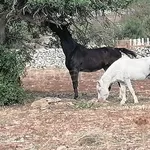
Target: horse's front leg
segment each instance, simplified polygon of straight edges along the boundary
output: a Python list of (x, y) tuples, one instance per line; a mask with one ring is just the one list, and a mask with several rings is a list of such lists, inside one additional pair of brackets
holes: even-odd
[[(112, 84), (111, 83), (108, 89), (109, 89), (110, 92)], [(118, 82), (119, 87), (120, 87), (120, 83)]]
[(134, 101), (134, 103), (139, 103), (138, 100), (138, 99), (132, 86), (131, 81), (132, 80), (127, 79), (126, 81), (127, 87), (128, 85), (129, 90), (131, 93), (133, 97)]
[(72, 81), (74, 92), (74, 99), (77, 99), (78, 95), (78, 88), (77, 90), (78, 86), (78, 79), (79, 71), (75, 70), (69, 70), (69, 71)]
[[(107, 66), (103, 67), (104, 70), (106, 71), (109, 67), (110, 66), (105, 65)], [(110, 92), (112, 84), (111, 83), (108, 89), (109, 89)], [(120, 83), (118, 82), (119, 87), (120, 87)]]

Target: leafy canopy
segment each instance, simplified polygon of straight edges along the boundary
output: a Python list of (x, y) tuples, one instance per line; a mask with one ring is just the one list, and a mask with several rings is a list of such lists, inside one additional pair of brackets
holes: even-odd
[(36, 15), (40, 15), (51, 20), (56, 22), (59, 21), (61, 22), (65, 20), (66, 19), (71, 19), (69, 18), (75, 19), (74, 17), (82, 18), (93, 17), (93, 12), (103, 11), (101, 12), (103, 12), (107, 10), (116, 11), (117, 11), (120, 9), (125, 9), (129, 4), (133, 2), (133, 0), (28, 0), (28, 1), (25, 5), (24, 10), (28, 11), (29, 9), (36, 17)]

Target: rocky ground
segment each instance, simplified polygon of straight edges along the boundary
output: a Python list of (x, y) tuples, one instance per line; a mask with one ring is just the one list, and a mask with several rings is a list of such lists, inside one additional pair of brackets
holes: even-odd
[(96, 102), (91, 100), (91, 98), (95, 97), (95, 94), (80, 94), (80, 99), (76, 101), (72, 99), (72, 94), (62, 94), (50, 93), (49, 95), (36, 93), (34, 102), (29, 102), (24, 105), (7, 107), (0, 108), (0, 150), (136, 150), (146, 150), (150, 149), (150, 103), (149, 98), (145, 98), (142, 96), (138, 95), (140, 103), (135, 105), (133, 103), (132, 98), (128, 95), (128, 101), (126, 105), (122, 106), (119, 105), (120, 100), (117, 98), (118, 94), (112, 93), (109, 99), (109, 103)]

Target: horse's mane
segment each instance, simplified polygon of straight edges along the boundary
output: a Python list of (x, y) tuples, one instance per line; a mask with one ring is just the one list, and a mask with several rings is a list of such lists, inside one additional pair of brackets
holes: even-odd
[(75, 51), (78, 51), (80, 49), (81, 52), (86, 53), (88, 49), (88, 48), (85, 47), (85, 46), (78, 43), (77, 42), (75, 49)]

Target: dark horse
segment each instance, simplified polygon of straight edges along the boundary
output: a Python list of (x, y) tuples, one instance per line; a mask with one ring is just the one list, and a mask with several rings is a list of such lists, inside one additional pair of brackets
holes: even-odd
[(129, 56), (136, 57), (136, 55), (134, 52), (124, 48), (119, 48), (105, 47), (92, 49), (88, 49), (82, 45), (77, 43), (72, 37), (66, 26), (63, 25), (59, 26), (56, 25), (52, 23), (47, 22), (46, 21), (44, 25), (49, 27), (52, 31), (56, 33), (60, 39), (61, 45), (64, 53), (66, 57), (65, 62), (66, 66), (69, 71), (71, 77), (74, 90), (74, 98), (76, 99), (78, 96), (78, 76), (80, 71), (87, 72), (91, 72), (99, 70), (103, 68), (105, 70), (115, 61), (121, 57), (123, 57), (122, 56), (121, 52)]

